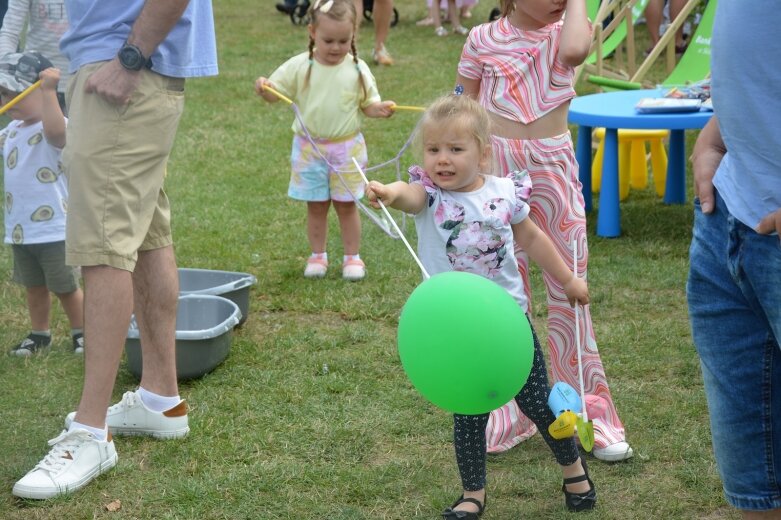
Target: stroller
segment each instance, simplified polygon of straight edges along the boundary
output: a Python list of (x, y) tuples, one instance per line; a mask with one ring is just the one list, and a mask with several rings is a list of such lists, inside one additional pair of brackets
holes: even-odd
[[(310, 21), (308, 13), (310, 6), (309, 0), (299, 0), (296, 5), (290, 13), (290, 19), (294, 25), (307, 25)], [(363, 18), (370, 22), (372, 21), (372, 15), (374, 0), (363, 0)], [(396, 8), (394, 6), (391, 21), (391, 28), (397, 25), (399, 18), (399, 14)]]

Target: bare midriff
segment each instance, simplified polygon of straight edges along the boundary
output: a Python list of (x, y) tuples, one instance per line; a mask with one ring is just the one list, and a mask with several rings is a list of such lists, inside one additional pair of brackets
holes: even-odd
[(564, 134), (568, 131), (567, 121), (569, 102), (566, 102), (546, 114), (542, 117), (528, 124), (525, 124), (510, 120), (493, 113), (489, 112), (492, 123), (492, 134), (502, 138), (513, 139), (540, 139), (552, 137)]

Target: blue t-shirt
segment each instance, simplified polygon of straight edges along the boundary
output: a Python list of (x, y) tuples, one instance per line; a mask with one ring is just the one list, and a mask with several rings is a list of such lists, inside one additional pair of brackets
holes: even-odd
[(781, 208), (781, 78), (781, 40), (775, 31), (781, 26), (781, 10), (775, 1), (719, 0), (715, 17), (712, 40), (712, 94), (714, 109), (719, 121), (722, 137), (728, 151), (717, 171), (714, 183), (732, 215), (747, 226), (754, 228), (762, 217)]
[[(86, 64), (113, 59), (129, 35), (133, 24), (138, 17), (146, 0), (64, 0), (70, 26), (60, 41), (60, 48), (70, 61), (70, 71), (74, 72)], [(211, 0), (191, 0), (182, 16), (152, 55), (152, 70), (167, 76), (183, 78), (216, 75), (218, 70), (215, 35)]]

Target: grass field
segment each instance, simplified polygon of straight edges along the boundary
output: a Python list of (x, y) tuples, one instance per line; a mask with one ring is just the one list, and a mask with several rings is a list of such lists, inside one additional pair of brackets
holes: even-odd
[[(460, 486), (453, 455), (451, 416), (427, 403), (412, 387), (399, 364), (395, 336), (399, 311), (421, 276), (401, 242), (389, 238), (365, 219), (362, 253), (370, 274), (362, 283), (343, 283), (336, 268), (322, 281), (307, 281), (300, 275), (308, 252), (304, 231), (304, 206), (286, 198), (292, 112), (282, 104), (267, 105), (252, 93), (253, 78), (271, 73), (286, 58), (307, 48), (306, 31), (275, 11), (271, 1), (223, 0), (215, 4), (221, 71), (219, 77), (188, 82), (187, 105), (169, 168), (167, 190), (172, 201), (177, 255), (180, 266), (254, 273), (259, 282), (251, 291), (249, 319), (235, 334), (229, 358), (211, 374), (179, 386), (190, 405), (191, 435), (180, 443), (118, 437), (119, 465), (77, 494), (41, 503), (16, 500), (10, 493), (13, 483), (45, 456), (47, 440), (59, 434), (65, 414), (76, 406), (81, 390), (83, 360), (70, 354), (67, 322), (58, 304), (53, 317), (54, 345), (50, 353), (24, 360), (0, 355), (0, 437), (6, 450), (0, 470), (0, 519), (386, 519), (433, 518), (459, 494)], [(711, 450), (707, 412), (697, 358), (690, 337), (685, 298), (692, 209), (690, 186), (687, 205), (663, 205), (650, 190), (634, 191), (622, 207), (623, 236), (610, 240), (594, 236), (594, 213), (589, 218), (591, 312), (609, 384), (636, 457), (625, 463), (589, 462), (599, 495), (598, 509), (585, 517), (603, 519), (648, 519), (737, 518), (725, 505)], [(405, 105), (422, 105), (452, 89), (463, 37), (436, 38), (432, 29), (414, 26), (426, 14), (423, 1), (399, 0), (400, 24), (391, 30), (388, 47), (399, 62), (391, 68), (373, 68), (383, 97)], [(505, 454), (490, 458), (487, 519), (566, 518), (559, 472), (539, 435)], [(7, 348), (26, 334), (29, 326), (23, 291), (10, 281), (11, 252), (0, 248), (0, 309), (0, 345)], [(401, 111), (389, 120), (367, 120), (364, 128), (372, 165), (394, 157), (415, 127), (416, 114)], [(122, 363), (114, 394), (115, 399), (138, 383)], [(364, 23), (358, 46), (368, 61), (374, 29)], [(333, 213), (328, 252), (338, 260), (342, 250)], [(532, 316), (541, 339), (546, 336), (544, 304), (535, 305)], [(468, 25), (486, 20), (492, 4), (479, 3)], [(535, 270), (532, 282), (537, 302), (544, 302), (542, 279)], [(396, 169), (390, 166), (373, 175), (382, 180), (396, 179)], [(416, 159), (408, 152), (400, 159), (403, 170)], [(122, 507), (111, 513), (105, 506), (118, 500)], [(577, 85), (581, 95), (592, 89)]]

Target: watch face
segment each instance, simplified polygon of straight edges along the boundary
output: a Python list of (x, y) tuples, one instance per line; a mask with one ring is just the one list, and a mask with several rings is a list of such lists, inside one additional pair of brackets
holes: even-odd
[(132, 70), (140, 70), (144, 64), (144, 59), (139, 49), (130, 45), (125, 45), (119, 51), (118, 55), (120, 63), (126, 68)]

